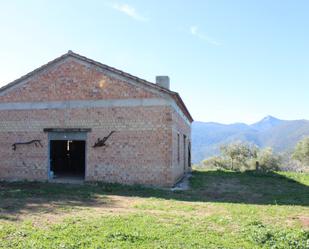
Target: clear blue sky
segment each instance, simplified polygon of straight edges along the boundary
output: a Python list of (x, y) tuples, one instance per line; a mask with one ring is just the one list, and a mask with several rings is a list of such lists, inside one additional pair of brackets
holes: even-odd
[(195, 120), (229, 123), (234, 122), (255, 122), (269, 114), (284, 119), (309, 119), (309, 1), (291, 0), (199, 0), (192, 1), (172, 0), (135, 1), (131, 0), (115, 1), (62, 1), (58, 0), (42, 1), (12, 1), (0, 2), (0, 86), (7, 83), (64, 53), (69, 49), (86, 56), (153, 82), (156, 75), (169, 75), (171, 79), (171, 89), (180, 93)]

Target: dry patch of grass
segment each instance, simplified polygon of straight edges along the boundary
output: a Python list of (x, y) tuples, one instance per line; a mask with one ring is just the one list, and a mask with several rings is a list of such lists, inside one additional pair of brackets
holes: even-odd
[(304, 228), (309, 230), (309, 215), (307, 216), (299, 216), (298, 218), (300, 221)]

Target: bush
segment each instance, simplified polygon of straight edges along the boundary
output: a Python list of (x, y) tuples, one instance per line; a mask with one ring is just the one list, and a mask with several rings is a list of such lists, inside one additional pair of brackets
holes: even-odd
[(219, 156), (216, 156), (212, 157), (203, 161), (202, 164), (203, 167), (210, 169), (229, 169), (229, 165), (228, 161), (223, 159), (223, 158)]

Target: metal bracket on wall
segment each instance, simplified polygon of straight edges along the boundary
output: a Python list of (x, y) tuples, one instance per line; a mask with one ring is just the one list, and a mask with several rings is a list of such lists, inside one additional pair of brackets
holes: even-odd
[(32, 140), (28, 142), (20, 142), (12, 144), (12, 149), (15, 151), (17, 147), (17, 145), (26, 145), (34, 143), (36, 147), (43, 147), (42, 143), (41, 145), (41, 140)]
[(97, 142), (94, 142), (96, 143), (92, 146), (93, 148), (106, 146), (106, 142), (110, 136), (114, 133), (115, 133), (115, 131), (111, 131), (108, 136), (107, 136), (102, 139), (98, 138)]

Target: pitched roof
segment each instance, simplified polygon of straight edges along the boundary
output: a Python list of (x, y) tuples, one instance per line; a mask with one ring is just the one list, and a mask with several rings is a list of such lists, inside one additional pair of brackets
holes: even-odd
[(72, 57), (88, 63), (99, 67), (103, 69), (124, 77), (128, 79), (133, 80), (136, 82), (143, 84), (156, 90), (167, 94), (171, 96), (178, 106), (189, 120), (193, 123), (193, 119), (183, 101), (178, 93), (165, 88), (158, 85), (135, 76), (120, 70), (109, 66), (88, 58), (84, 56), (80, 55), (69, 50), (67, 53), (55, 59), (40, 67), (25, 75), (6, 85), (0, 88), (0, 93), (16, 85), (34, 75), (42, 71), (48, 67), (56, 63), (69, 57)]

